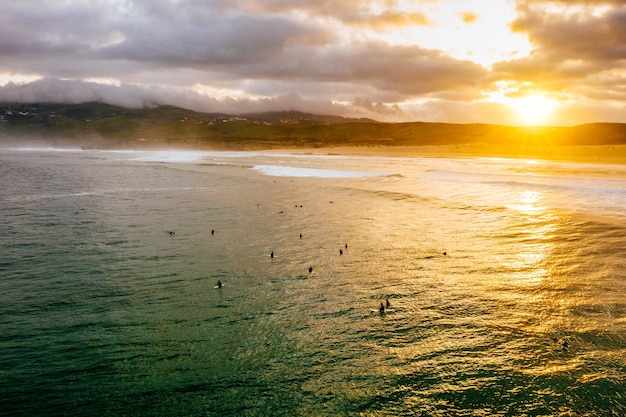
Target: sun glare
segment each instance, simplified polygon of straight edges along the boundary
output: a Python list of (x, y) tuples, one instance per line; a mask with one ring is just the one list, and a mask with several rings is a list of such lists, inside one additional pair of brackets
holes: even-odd
[(555, 109), (557, 104), (555, 100), (550, 99), (540, 95), (533, 95), (514, 99), (509, 102), (509, 106), (513, 109), (520, 123), (531, 125), (539, 124), (546, 121)]

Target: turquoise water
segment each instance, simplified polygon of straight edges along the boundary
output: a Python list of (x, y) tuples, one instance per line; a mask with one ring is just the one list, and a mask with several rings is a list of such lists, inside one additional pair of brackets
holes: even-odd
[[(2, 415), (289, 416), (619, 416), (626, 414), (626, 166), (494, 159), (391, 158), (324, 156), (282, 153), (115, 152), (41, 149), (4, 149), (0, 151), (0, 410)], [(388, 298), (391, 308), (381, 316), (377, 307)]]

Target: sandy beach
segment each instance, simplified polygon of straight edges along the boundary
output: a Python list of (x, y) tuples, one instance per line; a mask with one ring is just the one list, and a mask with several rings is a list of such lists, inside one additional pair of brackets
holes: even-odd
[(491, 145), (475, 144), (465, 145), (433, 146), (345, 146), (299, 149), (284, 149), (292, 153), (339, 155), (409, 157), (444, 157), (448, 158), (463, 157), (516, 158), (523, 159), (565, 161), (570, 162), (602, 163), (613, 164), (626, 164), (626, 145), (567, 146), (523, 147), (495, 147)]

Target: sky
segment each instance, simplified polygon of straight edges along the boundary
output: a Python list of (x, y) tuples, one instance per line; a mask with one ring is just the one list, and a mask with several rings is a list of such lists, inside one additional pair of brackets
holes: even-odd
[(626, 0), (611, 0), (185, 0), (0, 0), (0, 101), (78, 103), (95, 100), (128, 107), (174, 105), (197, 111), (237, 114), (290, 110), (398, 122), (414, 121), (519, 125), (574, 125), (593, 122), (626, 122)]

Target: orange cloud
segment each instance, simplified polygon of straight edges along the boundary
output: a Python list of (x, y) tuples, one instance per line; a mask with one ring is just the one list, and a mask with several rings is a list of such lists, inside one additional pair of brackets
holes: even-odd
[(428, 25), (429, 21), (425, 15), (421, 13), (412, 13), (410, 14), (394, 12), (387, 12), (374, 16), (368, 16), (364, 19), (361, 22), (373, 27), (396, 26), (394, 27), (420, 25)]
[(471, 12), (463, 12), (461, 16), (464, 23), (469, 24), (476, 22), (476, 21), (478, 18), (479, 17), (475, 14)]

